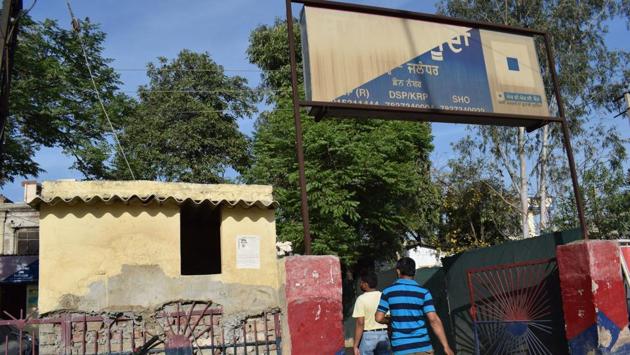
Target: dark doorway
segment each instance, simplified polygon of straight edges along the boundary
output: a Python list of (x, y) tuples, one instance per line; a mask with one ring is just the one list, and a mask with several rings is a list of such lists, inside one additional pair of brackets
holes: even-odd
[(20, 316), (20, 311), (23, 311), (25, 317), (27, 311), (26, 308), (26, 284), (0, 284), (0, 319), (10, 319), (3, 311), (6, 311), (18, 319)]
[(197, 275), (220, 274), (221, 270), (220, 219), (220, 208), (204, 204), (200, 205), (192, 203), (185, 203), (180, 208), (180, 241), (181, 275)]

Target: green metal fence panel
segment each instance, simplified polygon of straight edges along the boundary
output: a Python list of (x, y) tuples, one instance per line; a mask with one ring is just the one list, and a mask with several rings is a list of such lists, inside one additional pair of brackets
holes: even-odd
[[(509, 264), (544, 259), (555, 258), (557, 246), (581, 239), (581, 232), (578, 228), (566, 231), (546, 234), (533, 238), (507, 242), (496, 246), (468, 251), (442, 259), (446, 279), (449, 310), (448, 314), (451, 327), (450, 339), (456, 347), (458, 354), (474, 354), (475, 344), (471, 318), (469, 313), (470, 305), (470, 295), (467, 283), (467, 270), (472, 269), (504, 264)], [(562, 308), (560, 304), (553, 308), (560, 313)], [(565, 339), (558, 339), (559, 342)]]

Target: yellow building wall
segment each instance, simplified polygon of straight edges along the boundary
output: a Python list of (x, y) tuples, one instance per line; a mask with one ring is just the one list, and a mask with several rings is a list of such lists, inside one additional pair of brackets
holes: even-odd
[[(174, 203), (163, 204), (132, 202), (128, 204), (114, 203), (41, 205), (40, 238), (39, 312), (43, 313), (63, 309), (94, 311), (109, 309), (132, 309), (154, 307), (170, 301), (185, 300), (210, 300), (235, 310), (241, 307), (277, 307), (278, 271), (275, 246), (276, 239), (273, 209), (249, 208), (222, 208), (221, 240), (222, 274), (208, 275), (180, 276), (180, 223), (179, 206)], [(260, 235), (260, 269), (236, 269), (236, 239), (238, 235)], [(248, 297), (247, 290), (252, 292)]]
[[(274, 210), (270, 209), (250, 208), (224, 208), (222, 210), (221, 235), (222, 281), (226, 282), (253, 285), (271, 286), (275, 288), (279, 287), (277, 259), (276, 252), (276, 236)], [(238, 269), (236, 265), (236, 240), (239, 235), (260, 236), (260, 269)]]

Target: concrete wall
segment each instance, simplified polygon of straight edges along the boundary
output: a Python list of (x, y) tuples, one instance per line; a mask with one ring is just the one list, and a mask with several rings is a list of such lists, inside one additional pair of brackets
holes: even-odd
[[(251, 313), (279, 306), (278, 295), (279, 280), (275, 248), (274, 210), (258, 208), (222, 208), (221, 242), (222, 274), (212, 275), (180, 276), (180, 229), (179, 206), (173, 202), (162, 204), (154, 202), (147, 204), (132, 201), (126, 204), (121, 202), (106, 204), (101, 202), (69, 204), (41, 205), (40, 244), (40, 285), (39, 303), (40, 313), (62, 310), (87, 311), (120, 310), (126, 311), (153, 308), (173, 300), (210, 300), (223, 306), (225, 314), (243, 312)], [(236, 235), (259, 235), (261, 243), (261, 269), (235, 269)]]

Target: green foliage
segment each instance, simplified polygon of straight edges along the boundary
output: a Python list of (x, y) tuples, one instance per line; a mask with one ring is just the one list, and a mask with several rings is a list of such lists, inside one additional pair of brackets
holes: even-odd
[[(602, 125), (598, 125), (592, 129), (588, 144), (584, 144), (584, 159), (579, 166), (581, 174), (581, 189), (585, 199), (585, 213), (588, 221), (590, 234), (594, 237), (607, 239), (626, 238), (630, 237), (630, 170), (624, 170), (624, 166), (627, 162), (627, 153), (625, 147), (627, 140), (619, 139), (613, 128), (607, 128)], [(577, 217), (572, 209), (572, 204), (563, 203), (558, 206), (558, 212), (554, 218), (554, 224), (560, 228), (577, 224)]]
[[(215, 63), (207, 53), (197, 53), (184, 50), (172, 61), (162, 57), (147, 66), (148, 84), (139, 88), (139, 100), (135, 114), (125, 119), (120, 139), (137, 179), (214, 183), (226, 181), (226, 171), (231, 168), (241, 173), (249, 166), (249, 139), (238, 129), (237, 118), (250, 116), (255, 111), (256, 93), (247, 86), (246, 80), (240, 76), (228, 77), (224, 72), (223, 67)], [(130, 178), (128, 170), (120, 153), (114, 158), (112, 176), (119, 178)]]
[[(428, 156), (432, 149), (430, 127), (426, 124), (372, 120), (342, 120), (328, 119), (318, 123), (303, 115), (303, 135), (313, 248), (314, 254), (337, 254), (347, 265), (352, 265), (361, 257), (376, 260), (386, 260), (394, 257), (410, 241), (418, 243), (433, 234), (437, 219), (438, 191), (430, 180)], [(254, 161), (251, 170), (244, 176), (248, 182), (272, 184), (280, 207), (277, 212), (279, 238), (293, 242), (299, 252), (303, 245), (297, 165), (295, 151), (295, 132), (291, 104), (286, 24), (278, 19), (273, 26), (261, 26), (253, 31), (250, 38), (249, 59), (263, 70), (263, 86), (273, 91), (268, 100), (275, 105), (272, 110), (261, 114), (257, 120), (253, 148)], [(299, 44), (299, 33), (296, 28), (295, 37)]]
[[(290, 94), (290, 87), (291, 69), (288, 55), (289, 49), (286, 22), (277, 18), (273, 26), (262, 25), (255, 29), (250, 35), (250, 45), (247, 50), (249, 60), (259, 66), (262, 71), (261, 78), (261, 88), (273, 92), (267, 98), (270, 103), (274, 103), (274, 95), (278, 95), (281, 91), (286, 94)], [(299, 46), (299, 41), (300, 33), (298, 24), (296, 22), (293, 28), (297, 41), (295, 46)], [(301, 50), (296, 50), (296, 59), (297, 63), (302, 63)], [(302, 83), (302, 65), (298, 65), (298, 81)]]
[(485, 247), (501, 243), (508, 240), (519, 233), (519, 214), (517, 209), (506, 209), (504, 199), (510, 198), (510, 203), (517, 204), (518, 200), (504, 191), (502, 185), (489, 181), (481, 180), (479, 181), (471, 181), (462, 185), (453, 184), (446, 189), (442, 208), (443, 218), (436, 247), (442, 251), (449, 253), (457, 253), (473, 248)]
[[(108, 64), (112, 61), (102, 56), (105, 34), (86, 19), (80, 23), (81, 33), (96, 85), (137, 178), (156, 180), (201, 182), (211, 183), (225, 181), (226, 170), (231, 169), (242, 172), (249, 166), (249, 140), (238, 129), (237, 118), (250, 116), (255, 111), (256, 95), (243, 78), (226, 76), (221, 66), (212, 61), (209, 55), (183, 51), (170, 63), (165, 57), (147, 66), (149, 84), (140, 88), (138, 101), (117, 92), (120, 78)], [(21, 23), (15, 60), (5, 152), (1, 158), (4, 164), (0, 184), (12, 181), (17, 176), (36, 175), (42, 171), (32, 157), (40, 147), (61, 147), (65, 153), (75, 158), (74, 167), (90, 179), (127, 179), (131, 178), (122, 153), (116, 143), (93, 88), (77, 33), (62, 28), (54, 21), (35, 22), (25, 16)]]
[(440, 250), (449, 253), (457, 253), (468, 249), (495, 245), (520, 235), (520, 212), (518, 204), (518, 196), (503, 187), (503, 182), (484, 173), (484, 157), (476, 154), (475, 143), (470, 137), (458, 143), (454, 148), (459, 154), (459, 160), (450, 160), (448, 173), (442, 174), (436, 174), (437, 180), (442, 187), (443, 201), (441, 208), (442, 219), (437, 237), (433, 243)]
[[(42, 171), (38, 163), (33, 160), (34, 155), (40, 147), (61, 147), (65, 153), (75, 157), (74, 167), (89, 177), (101, 176), (103, 159), (101, 147), (106, 147), (109, 130), (92, 87), (77, 35), (70, 30), (63, 29), (53, 20), (36, 22), (27, 17), (21, 17), (17, 48), (14, 60), (14, 70), (10, 100), (10, 116), (7, 123), (5, 149), (2, 157), (3, 167), (0, 177), (0, 185), (13, 181), (16, 176), (36, 175)], [(127, 97), (116, 93), (119, 84), (119, 77), (108, 65), (111, 60), (102, 57), (105, 34), (87, 19), (81, 22), (81, 29), (100, 92), (115, 124), (120, 123), (120, 118), (126, 115), (133, 106)]]

